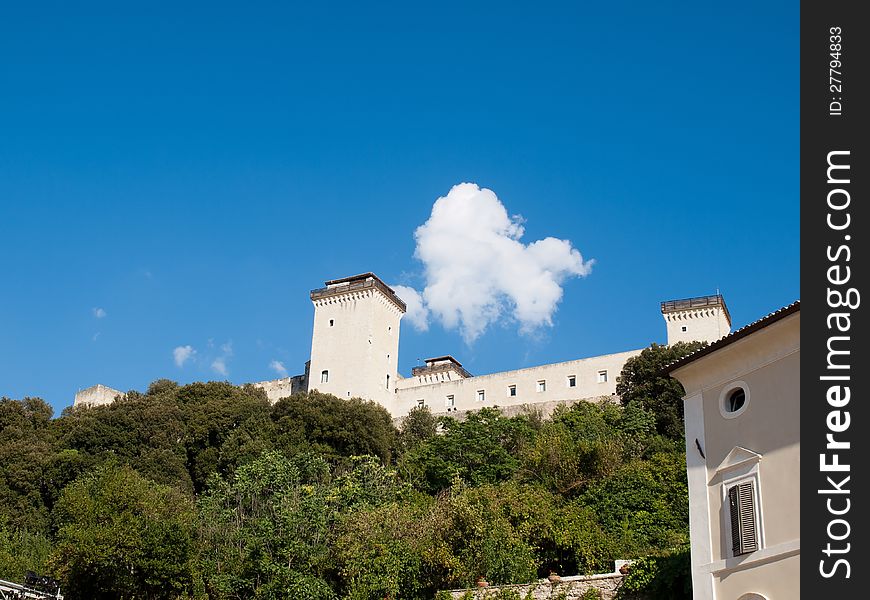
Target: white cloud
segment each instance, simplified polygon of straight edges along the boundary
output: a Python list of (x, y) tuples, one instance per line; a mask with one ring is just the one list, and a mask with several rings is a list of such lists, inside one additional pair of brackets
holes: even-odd
[[(215, 372), (225, 377), (228, 375), (227, 361), (233, 354), (233, 346), (231, 341), (220, 345), (220, 349), (223, 354), (212, 361), (211, 367)], [(213, 340), (209, 340), (210, 347), (213, 346)]]
[[(422, 293), (421, 307), (416, 307), (411, 321), (418, 329), (426, 327), (429, 312), (448, 329), (458, 328), (468, 344), (480, 336), (489, 325), (507, 316), (518, 321), (521, 333), (530, 333), (541, 327), (552, 325), (552, 318), (563, 295), (562, 284), (567, 278), (589, 275), (593, 261), (586, 261), (570, 241), (550, 237), (527, 244), (521, 241), (524, 231), (521, 217), (511, 217), (494, 192), (470, 182), (453, 186), (447, 196), (436, 199), (429, 219), (415, 231), (416, 247), (415, 255), (424, 265), (425, 286)], [(407, 303), (416, 302), (412, 288), (405, 288), (400, 295)]]
[(173, 351), (173, 355), (175, 363), (179, 368), (183, 367), (184, 363), (196, 354), (196, 350), (190, 345), (178, 346)]
[(212, 362), (211, 367), (215, 372), (223, 376), (228, 376), (228, 370), (226, 365), (226, 361), (225, 357), (218, 357)]
[(407, 310), (403, 318), (408, 321), (417, 331), (424, 331), (428, 330), (429, 311), (425, 306), (422, 295), (415, 289), (407, 286), (399, 285), (391, 285), (395, 292), (407, 305)]
[(106, 310), (100, 307), (96, 307), (92, 309), (93, 316), (98, 319), (101, 319), (107, 316), (107, 314)]
[(288, 373), (283, 363), (283, 362), (276, 360), (272, 360), (269, 364), (269, 368), (275, 371), (279, 376), (283, 377), (287, 377)]

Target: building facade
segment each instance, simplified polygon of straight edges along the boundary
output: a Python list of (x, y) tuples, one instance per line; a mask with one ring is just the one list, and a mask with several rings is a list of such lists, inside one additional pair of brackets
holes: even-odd
[(686, 454), (690, 504), (690, 527), (693, 593), (696, 600), (768, 600), (799, 597), (800, 526), (799, 459), (800, 391), (800, 306), (797, 302), (747, 326), (670, 366), (669, 371), (684, 387)]
[[(627, 360), (640, 353), (641, 349), (497, 373), (473, 376), (451, 355), (427, 359), (424, 366), (415, 367), (407, 378), (398, 373), (399, 338), (401, 321), (407, 306), (392, 289), (373, 273), (364, 274), (327, 281), (324, 287), (310, 291), (314, 312), (310, 359), (303, 374), (252, 384), (264, 390), (271, 402), (298, 392), (316, 390), (343, 398), (358, 397), (379, 402), (397, 419), (415, 407), (426, 406), (435, 414), (458, 414), (493, 406), (509, 409), (533, 404), (549, 412), (558, 405), (583, 399), (592, 400), (615, 395), (617, 378)], [(723, 297), (718, 295), (662, 302), (661, 311), (667, 326), (668, 342), (695, 340), (715, 341), (730, 331), (730, 318)]]

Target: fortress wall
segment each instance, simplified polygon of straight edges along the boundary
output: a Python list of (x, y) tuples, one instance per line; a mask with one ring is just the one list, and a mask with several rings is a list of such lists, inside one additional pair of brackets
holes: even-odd
[(501, 597), (513, 597), (532, 600), (547, 600), (561, 598), (565, 600), (582, 600), (590, 595), (590, 589), (598, 592), (597, 597), (603, 600), (614, 600), (617, 596), (618, 590), (624, 578), (620, 573), (599, 575), (562, 577), (558, 582), (552, 583), (546, 579), (540, 580), (535, 583), (493, 586), (471, 589), (450, 590), (439, 594), (439, 598), (446, 594), (451, 600), (494, 600)]
[(95, 406), (111, 404), (117, 396), (125, 397), (124, 393), (118, 390), (99, 384), (98, 384), (80, 391), (75, 395), (74, 406)]
[(298, 392), (306, 391), (307, 386), (303, 375), (283, 378), (275, 380), (257, 382), (252, 385), (265, 391), (268, 399), (273, 404), (282, 398), (286, 397)]
[[(434, 413), (458, 413), (490, 406), (506, 407), (555, 403), (551, 406), (568, 401), (614, 395), (616, 390), (616, 380), (628, 358), (638, 355), (642, 350), (633, 350), (625, 352), (474, 377), (421, 384), (418, 378), (411, 377), (397, 381), (396, 400), (394, 407), (389, 407), (394, 416), (403, 416), (422, 401)], [(606, 381), (599, 381), (599, 371), (606, 371)], [(510, 386), (516, 386), (516, 396), (511, 396), (509, 390)], [(567, 385), (571, 376), (576, 378), (574, 387)], [(479, 400), (478, 391), (484, 391), (484, 401)], [(540, 390), (539, 385), (543, 380), (545, 389)], [(448, 396), (453, 396), (453, 402), (450, 406)]]

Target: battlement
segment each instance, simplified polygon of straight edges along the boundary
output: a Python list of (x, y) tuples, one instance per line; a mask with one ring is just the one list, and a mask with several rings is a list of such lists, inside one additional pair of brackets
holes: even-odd
[(661, 303), (661, 310), (662, 314), (717, 306), (721, 306), (730, 326), (731, 322), (731, 317), (722, 295), (718, 294), (683, 299), (666, 301)]
[(347, 294), (369, 290), (378, 290), (403, 313), (407, 310), (406, 303), (400, 299), (393, 289), (386, 284), (373, 273), (369, 272), (361, 274), (325, 282), (325, 287), (311, 290), (310, 295), (311, 300), (315, 301)]
[(412, 376), (425, 376), (450, 371), (454, 372), (463, 378), (469, 378), (473, 375), (462, 367), (461, 363), (453, 357), (449, 355), (438, 357), (425, 359), (425, 366), (412, 367)]
[(730, 333), (731, 325), (731, 317), (722, 295), (716, 294), (675, 300), (666, 301), (661, 303), (661, 312), (667, 324), (668, 345), (678, 342), (705, 341), (712, 343)]

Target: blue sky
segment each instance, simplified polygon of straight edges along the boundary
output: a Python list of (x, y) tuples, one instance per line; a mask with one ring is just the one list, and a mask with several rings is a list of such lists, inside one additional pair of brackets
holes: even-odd
[[(279, 360), (295, 375), (309, 356), (312, 313), (308, 292), (327, 279), (372, 270), (390, 283), (424, 288), (423, 264), (415, 258), (414, 230), (429, 219), (433, 203), (463, 181), (493, 190), (510, 215), (522, 215), (525, 244), (548, 237), (565, 239), (595, 264), (587, 277), (568, 277), (551, 325), (523, 334), (509, 312), (468, 345), (460, 332), (433, 321), (425, 333), (403, 324), (399, 367), (407, 374), (418, 359), (451, 352), (476, 374), (642, 347), (666, 337), (659, 301), (723, 291), (737, 327), (799, 297), (798, 117), (798, 2), (738, 2), (720, 7), (693, 2), (633, 3), (538, 3), (521, 8), (500, 4), (325, 3), (304, 7), (281, 3), (192, 3), (10, 4), (0, 27), (0, 396), (42, 396), (60, 413), (78, 390), (98, 382), (121, 389), (145, 389), (152, 379), (254, 381), (277, 377), (269, 363)], [(173, 348), (190, 345), (197, 353), (180, 368), (173, 359)], [(214, 361), (223, 358), (227, 375), (215, 371)]]

